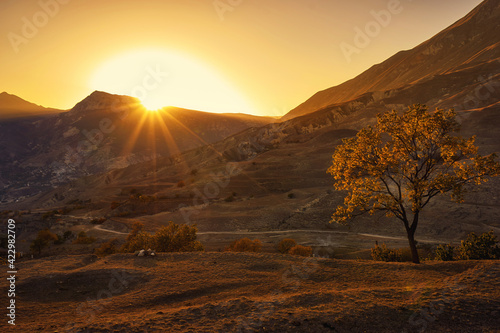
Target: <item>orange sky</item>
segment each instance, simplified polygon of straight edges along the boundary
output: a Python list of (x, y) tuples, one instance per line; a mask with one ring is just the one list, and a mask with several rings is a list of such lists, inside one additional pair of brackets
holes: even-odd
[[(152, 105), (162, 103), (214, 112), (245, 112), (261, 115), (280, 116), (301, 103), (318, 91), (343, 82), (400, 50), (412, 48), (462, 17), (478, 4), (480, 0), (358, 0), (354, 1), (320, 0), (111, 0), (0, 0), (0, 92), (6, 91), (43, 106), (68, 109), (96, 89), (115, 93), (145, 95)], [(371, 21), (372, 36), (346, 57), (346, 44), (355, 47), (355, 28), (364, 30)], [(391, 17), (381, 16), (376, 24), (374, 13), (390, 13)]]

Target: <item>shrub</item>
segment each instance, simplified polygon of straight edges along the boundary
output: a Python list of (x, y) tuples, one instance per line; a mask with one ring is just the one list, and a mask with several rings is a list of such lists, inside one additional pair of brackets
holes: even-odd
[(114, 215), (117, 217), (125, 217), (131, 215), (132, 213), (132, 212), (127, 210), (125, 211), (120, 212)]
[(257, 239), (253, 240), (253, 241), (248, 238), (241, 238), (243, 239), (236, 240), (229, 245), (226, 249), (226, 251), (237, 252), (259, 252), (261, 251), (262, 245), (261, 241)]
[(288, 196), (289, 199), (291, 199), (295, 198), (295, 194), (293, 193), (289, 193)]
[(312, 248), (307, 246), (297, 245), (296, 245), (289, 250), (289, 254), (294, 255), (309, 257), (312, 255)]
[(143, 231), (144, 225), (140, 222), (133, 222), (132, 229), (128, 235), (126, 241), (120, 249), (121, 252), (125, 252), (132, 253), (139, 250), (143, 249), (147, 249), (154, 245), (152, 235)]
[(177, 184), (177, 188), (178, 186), (180, 188), (185, 186), (185, 182), (181, 180), (181, 182), (180, 180)]
[(30, 250), (33, 252), (37, 251), (39, 255), (41, 253), (43, 249), (43, 248), (48, 247), (51, 242), (53, 243), (57, 241), (58, 240), (58, 236), (47, 229), (45, 229), (38, 232), (37, 236), (30, 246)]
[(141, 231), (133, 238), (125, 244), (122, 246), (121, 251), (123, 252), (127, 252), (132, 253), (139, 250), (144, 249), (154, 248), (155, 243), (153, 235), (143, 231)]
[(57, 240), (54, 241), (54, 244), (57, 245), (63, 244), (65, 241), (65, 240), (62, 235), (57, 234), (56, 237), (57, 235)]
[(454, 248), (451, 244), (441, 244), (436, 248), (435, 255), (435, 260), (448, 261), (449, 261), (453, 260)]
[(497, 243), (496, 235), (494, 235), (493, 231), (489, 231), (491, 232), (481, 234), (479, 236), (472, 232), (468, 235), (466, 240), (462, 240), (461, 244), (458, 248), (458, 258), (464, 260), (489, 259), (496, 259), (500, 258), (500, 249)]
[(154, 249), (159, 252), (172, 252), (195, 251), (203, 251), (204, 247), (200, 242), (196, 240), (196, 234), (197, 230), (196, 226), (180, 225), (174, 223), (170, 221), (169, 225), (160, 229), (153, 235), (143, 231), (143, 224), (139, 222), (134, 223), (125, 243), (120, 250), (123, 252), (128, 252), (132, 253), (144, 249)]
[(97, 240), (93, 237), (88, 237), (84, 231), (81, 231), (73, 242), (73, 244), (91, 244), (95, 242)]
[(141, 201), (144, 202), (153, 202), (157, 200), (157, 197), (155, 195), (151, 196), (147, 195), (141, 195), (137, 198)]
[(227, 197), (223, 200), (226, 202), (232, 202), (234, 201), (234, 197), (231, 195)]
[(277, 247), (278, 251), (281, 253), (286, 254), (284, 253), (289, 253), (290, 249), (297, 245), (296, 241), (292, 239), (288, 238), (285, 238), (280, 241)]
[(49, 218), (56, 214), (58, 214), (58, 211), (56, 210), (52, 210), (54, 211), (49, 211), (45, 213), (42, 215), (42, 219), (44, 219), (44, 220)]
[(106, 218), (102, 217), (104, 218), (96, 218), (92, 220), (91, 221), (92, 224), (101, 224), (105, 222), (106, 220)]
[(380, 246), (376, 243), (375, 247), (371, 249), (371, 255), (372, 259), (378, 261), (393, 262), (397, 262), (402, 261), (402, 251), (400, 250), (387, 248), (386, 244), (384, 243)]
[(73, 237), (73, 233), (72, 232), (68, 230), (69, 231), (65, 231), (63, 235), (63, 239), (66, 240), (67, 240)]
[(104, 257), (108, 255), (113, 254), (117, 252), (117, 247), (116, 247), (118, 240), (114, 238), (110, 240), (101, 244), (102, 245), (94, 250), (95, 255), (99, 256), (100, 257)]
[(204, 249), (202, 244), (196, 240), (196, 234), (197, 230), (196, 226), (189, 226), (185, 224), (179, 225), (170, 221), (168, 226), (162, 228), (157, 231), (154, 236), (155, 248), (158, 252), (176, 252), (199, 251), (203, 251)]

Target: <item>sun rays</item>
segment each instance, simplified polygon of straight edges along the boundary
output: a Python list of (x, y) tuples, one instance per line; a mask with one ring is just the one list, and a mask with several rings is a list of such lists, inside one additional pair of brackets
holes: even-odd
[[(205, 147), (206, 151), (211, 151), (214, 155), (214, 157), (222, 161), (226, 160), (224, 152), (215, 145), (199, 134), (194, 131), (188, 126), (176, 115), (184, 110), (176, 109), (174, 113), (172, 108), (164, 108), (153, 111), (147, 109), (143, 106), (139, 106), (131, 115), (131, 119), (135, 124), (131, 132), (123, 146), (121, 156), (133, 156), (134, 152), (139, 148), (138, 145), (145, 145), (150, 152), (150, 158), (149, 163), (153, 174), (151, 174), (153, 183), (158, 182), (157, 174), (160, 167), (158, 162), (158, 158), (168, 156), (174, 159), (177, 166), (186, 172), (193, 168), (193, 162), (184, 152), (186, 151), (185, 147), (178, 145), (185, 140), (193, 140), (193, 147)], [(242, 174), (258, 187), (262, 186), (244, 171), (240, 174)], [(227, 160), (228, 163), (232, 162)]]

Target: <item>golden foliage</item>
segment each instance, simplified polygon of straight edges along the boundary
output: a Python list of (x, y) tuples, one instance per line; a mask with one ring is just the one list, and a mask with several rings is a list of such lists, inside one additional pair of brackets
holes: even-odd
[(277, 247), (279, 252), (285, 254), (285, 253), (289, 253), (290, 249), (297, 245), (296, 241), (294, 239), (286, 238), (280, 241)]
[(388, 216), (394, 216), (407, 222), (409, 213), (418, 214), (435, 195), (449, 192), (453, 200), (462, 201), (466, 189), (465, 185), (472, 183), (479, 184), (487, 180), (489, 176), (496, 176), (500, 174), (500, 165), (496, 160), (496, 155), (481, 156), (477, 152), (477, 148), (474, 144), (475, 137), (464, 139), (455, 134), (460, 128), (453, 109), (448, 110), (438, 109), (432, 113), (428, 112), (426, 106), (415, 104), (400, 116), (395, 110), (379, 115), (375, 126), (362, 129), (354, 138), (345, 139), (342, 145), (338, 146), (333, 155), (333, 165), (326, 171), (334, 176), (336, 189), (348, 191), (343, 206), (338, 207), (332, 218), (335, 222), (343, 222), (357, 214), (365, 212), (386, 211)]
[(134, 252), (143, 249), (154, 249), (158, 252), (174, 252), (197, 251), (203, 251), (204, 247), (200, 242), (196, 240), (196, 234), (197, 230), (196, 226), (180, 225), (174, 223), (170, 220), (169, 225), (161, 228), (153, 235), (143, 231), (143, 224), (139, 222), (134, 223), (125, 243), (120, 250), (123, 252)]
[(248, 238), (243, 238), (232, 242), (225, 250), (227, 251), (236, 252), (260, 252), (262, 247), (262, 245), (261, 241), (257, 239), (253, 240), (253, 241)]
[(296, 245), (289, 250), (289, 254), (294, 255), (309, 257), (312, 255), (312, 248), (307, 246), (297, 245)]

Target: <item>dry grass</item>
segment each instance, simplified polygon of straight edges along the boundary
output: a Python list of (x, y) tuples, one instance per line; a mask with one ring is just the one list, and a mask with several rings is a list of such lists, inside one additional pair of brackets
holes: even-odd
[[(11, 331), (22, 332), (66, 332), (65, 328), (72, 328), (76, 332), (239, 332), (379, 332), (417, 332), (426, 325), (427, 332), (498, 332), (500, 322), (498, 310), (500, 303), (500, 262), (494, 261), (429, 262), (418, 265), (407, 263), (383, 263), (367, 261), (304, 258), (281, 254), (225, 253), (189, 253), (161, 254), (155, 258), (134, 257), (128, 254), (117, 254), (101, 259), (87, 255), (51, 257), (19, 263), (17, 326)], [(116, 282), (116, 272), (126, 277), (126, 288)], [(5, 281), (1, 292), (5, 294)], [(430, 316), (424, 317), (426, 308)]]

